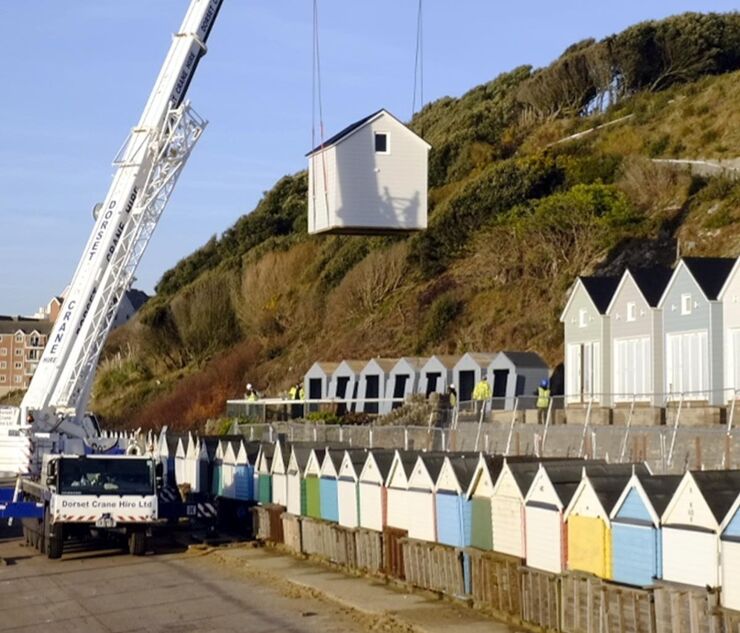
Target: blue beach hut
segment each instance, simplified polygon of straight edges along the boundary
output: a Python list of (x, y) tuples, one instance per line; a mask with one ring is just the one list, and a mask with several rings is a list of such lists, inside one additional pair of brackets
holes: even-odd
[(613, 581), (638, 586), (649, 586), (657, 579), (662, 578), (662, 540), (660, 518), (674, 494), (682, 476), (650, 476), (633, 474), (611, 512), (612, 561)]
[(320, 515), (322, 519), (333, 522), (339, 522), (338, 497), (338, 474), (341, 468), (342, 460), (344, 453), (344, 449), (327, 449), (322, 462), (320, 471), (319, 492), (319, 497)]

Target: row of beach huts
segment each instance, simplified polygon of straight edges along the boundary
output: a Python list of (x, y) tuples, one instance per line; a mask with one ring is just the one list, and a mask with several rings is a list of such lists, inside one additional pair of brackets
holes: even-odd
[[(740, 470), (688, 471), (682, 476), (654, 476), (644, 464), (609, 464), (601, 460), (551, 459), (463, 453), (369, 449), (300, 442), (250, 442), (237, 435), (220, 438), (169, 437), (160, 446), (170, 482), (225, 499), (238, 499), (256, 504), (257, 531), (263, 539), (280, 542), (303, 554), (322, 554), (336, 562), (356, 561), (376, 549), (376, 569), (423, 587), (472, 597), (491, 591), (489, 573), (481, 590), (482, 557), (492, 557), (507, 569), (509, 590), (522, 593), (516, 604), (522, 618), (527, 578), (539, 577), (563, 587), (597, 582), (602, 599), (612, 591), (629, 592), (637, 602), (648, 599), (654, 624), (660, 596), (671, 590), (719, 597), (722, 608), (740, 611)], [(432, 579), (445, 555), (456, 567), (460, 582), (448, 591), (450, 572), (443, 583)], [(562, 629), (568, 601), (563, 592), (556, 601), (561, 616), (526, 620)], [(690, 601), (686, 618), (697, 618), (696, 604)]]
[(489, 383), (494, 400), (494, 408), (512, 409), (516, 397), (530, 396), (533, 405), (540, 380), (549, 379), (550, 371), (546, 362), (535, 352), (502, 351), (498, 353), (482, 352), (469, 352), (462, 355), (436, 355), (428, 357), (376, 358), (369, 360), (345, 360), (341, 362), (315, 362), (304, 376), (304, 390), (311, 410), (310, 400), (350, 401), (349, 408), (358, 411), (383, 414), (398, 406), (411, 395), (420, 394), (445, 393), (449, 386), (455, 385), (460, 403), (470, 401), (476, 384), (483, 379)]

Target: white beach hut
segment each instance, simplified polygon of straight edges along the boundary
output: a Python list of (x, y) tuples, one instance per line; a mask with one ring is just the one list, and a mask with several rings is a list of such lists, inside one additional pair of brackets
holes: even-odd
[(313, 364), (304, 377), (304, 389), (305, 397), (309, 402), (307, 406), (309, 411), (318, 411), (319, 405), (310, 403), (311, 400), (324, 400), (330, 398), (330, 385), (333, 373), (340, 364), (337, 362), (330, 362), (318, 361)]
[(366, 529), (381, 531), (386, 523), (387, 495), (385, 484), (395, 456), (395, 452), (391, 450), (377, 449), (369, 452), (360, 473), (358, 488), (360, 510), (360, 526)]
[(445, 459), (445, 455), (441, 454), (420, 453), (417, 459), (408, 481), (408, 489), (406, 493), (406, 501), (409, 513), (408, 528), (408, 534), (409, 538), (434, 542), (437, 538), (435, 503), (435, 490), (436, 482)]
[(356, 411), (356, 401), (359, 397), (360, 377), (361, 373), (367, 362), (355, 360), (343, 360), (337, 367), (332, 376), (330, 387), (330, 397), (339, 401), (344, 401), (344, 404), (340, 404), (337, 411), (342, 414), (345, 410)]
[(740, 471), (736, 470), (718, 471), (686, 471), (661, 518), (662, 530), (663, 580), (703, 587), (720, 587), (719, 542), (720, 528), (736, 500), (740, 486)]
[(360, 373), (359, 397), (362, 401), (357, 405), (357, 410), (373, 414), (384, 414), (391, 410), (391, 405), (390, 401), (376, 402), (366, 402), (366, 400), (384, 400), (388, 398), (387, 389), (391, 371), (399, 359), (385, 358), (374, 358), (367, 363)]
[(472, 400), (473, 392), (477, 383), (481, 380), (487, 378), (488, 367), (496, 355), (495, 353), (477, 353), (469, 352), (461, 356), (454, 366), (453, 373), (453, 382), (456, 386), (458, 395), (459, 402), (467, 402)]
[(359, 476), (364, 465), (367, 454), (365, 450), (353, 449), (344, 452), (338, 475), (337, 482), (338, 511), (339, 523), (342, 527), (353, 528), (358, 527), (360, 519), (359, 514), (358, 486)]
[(308, 233), (371, 234), (383, 234), (421, 230), (427, 227), (427, 164), (430, 145), (386, 110), (382, 109), (351, 124), (309, 152)]
[(429, 358), (422, 368), (420, 381), (419, 392), (427, 396), (433, 393), (444, 393), (449, 385), (453, 384), (453, 371), (456, 364), (460, 357), (455, 355), (436, 355)]
[(394, 456), (386, 482), (386, 497), (387, 501), (386, 524), (390, 527), (408, 531), (411, 514), (407, 501), (407, 495), (409, 483), (409, 478), (413, 470), (418, 454), (413, 452), (395, 450)]
[(395, 399), (390, 408), (396, 408), (402, 405), (401, 400), (405, 400), (419, 391), (421, 371), (428, 358), (424, 357), (402, 357), (397, 362), (392, 369), (389, 375), (387, 390), (388, 397)]
[(278, 440), (275, 443), (275, 449), (271, 465), (272, 487), (272, 502), (278, 505), (287, 506), (287, 499), (288, 495), (287, 482), (288, 462), (290, 455), (289, 450), (285, 442)]
[(721, 541), (721, 597), (722, 605), (726, 608), (740, 611), (740, 494), (738, 494), (731, 508), (720, 527)]

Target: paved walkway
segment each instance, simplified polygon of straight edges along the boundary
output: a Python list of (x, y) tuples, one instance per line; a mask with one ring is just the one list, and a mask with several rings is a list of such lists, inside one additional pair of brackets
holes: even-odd
[(420, 633), (506, 633), (514, 630), (469, 608), (436, 598), (425, 592), (413, 593), (403, 592), (380, 581), (363, 577), (356, 577), (337, 572), (316, 563), (302, 560), (264, 548), (240, 546), (214, 550), (209, 554), (230, 565), (242, 568), (246, 573), (269, 579), (273, 582), (305, 591), (312, 595), (318, 595), (347, 609), (366, 616), (369, 620), (389, 631), (412, 631)]
[(161, 554), (137, 558), (112, 550), (89, 549), (68, 552), (60, 561), (51, 561), (31, 548), (23, 546), (18, 538), (4, 538), (0, 527), (0, 556), (8, 563), (0, 566), (0, 631), (36, 633), (43, 631), (54, 633), (132, 633), (136, 632), (177, 633), (207, 632), (218, 633), (366, 633), (367, 625), (336, 605), (296, 592), (291, 595), (266, 582), (259, 582), (231, 566), (220, 564), (212, 557), (189, 552), (182, 548)]

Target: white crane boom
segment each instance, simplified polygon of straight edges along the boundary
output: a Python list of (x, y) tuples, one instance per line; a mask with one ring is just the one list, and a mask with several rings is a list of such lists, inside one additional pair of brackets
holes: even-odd
[(222, 4), (222, 0), (191, 0), (180, 30), (176, 33), (164, 63), (138, 123), (133, 129), (114, 162), (116, 169), (110, 188), (97, 214), (95, 225), (83, 252), (59, 315), (50, 334), (48, 342), (21, 406), (22, 416), (31, 413), (34, 418), (34, 430), (60, 432), (71, 437), (90, 440), (95, 428), (83, 420), (99, 356), (123, 296), (133, 282), (133, 275), (185, 163), (206, 124), (191, 109), (185, 97), (199, 61), (206, 51), (206, 42)]

